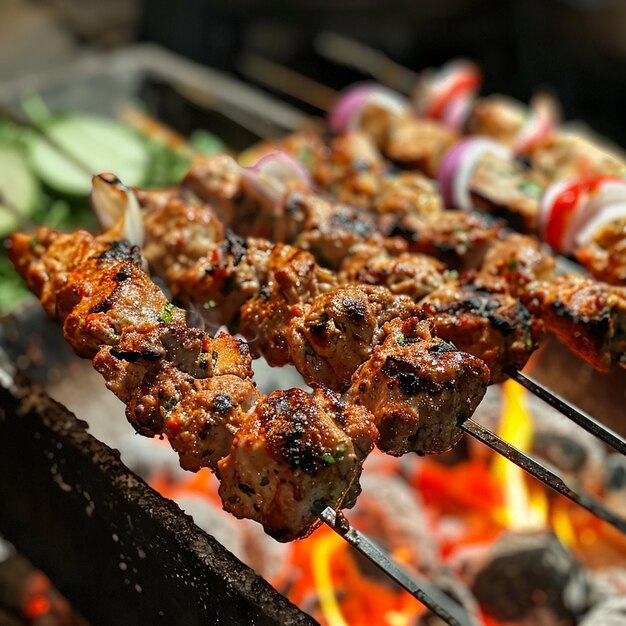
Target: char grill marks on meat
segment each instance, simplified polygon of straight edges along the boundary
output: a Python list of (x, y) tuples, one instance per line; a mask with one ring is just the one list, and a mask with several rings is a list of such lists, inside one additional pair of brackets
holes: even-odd
[[(618, 363), (624, 366), (626, 351), (626, 288), (599, 282), (591, 278), (576, 274), (556, 275), (554, 258), (548, 254), (538, 241), (525, 235), (512, 234), (494, 244), (487, 256), (482, 271), (482, 276), (490, 276), (489, 281), (493, 287), (499, 279), (503, 284), (502, 290), (507, 289), (522, 300), (536, 319), (540, 319), (547, 330), (555, 335), (573, 351), (598, 370), (607, 371), (611, 365)], [(473, 279), (479, 283), (483, 279), (479, 277)]]
[(578, 275), (561, 276), (550, 282), (538, 284), (533, 291), (529, 306), (538, 308), (547, 327), (564, 342), (569, 345), (575, 343), (577, 352), (598, 370), (607, 371), (613, 363), (619, 363), (626, 367), (626, 288), (602, 285), (592, 279)]
[(371, 357), (361, 365), (354, 375), (346, 396), (367, 407), (376, 415), (379, 432), (378, 447), (389, 454), (399, 455), (409, 451), (444, 451), (456, 443), (461, 435), (460, 424), (471, 416), (483, 397), (486, 370), (485, 365), (480, 359), (459, 350), (431, 333), (435, 326), (414, 318), (405, 319), (396, 318), (382, 326), (384, 340), (373, 349)]
[[(339, 508), (354, 502), (362, 463), (378, 435), (371, 413), (366, 408), (344, 402), (335, 392), (318, 389), (310, 395), (300, 390), (278, 391), (264, 398), (252, 381), (251, 358), (245, 343), (223, 333), (214, 338), (186, 324), (184, 311), (173, 306), (142, 269), (138, 250), (123, 242), (97, 238), (81, 230), (69, 236), (42, 228), (33, 235), (15, 234), (10, 237), (9, 256), (51, 317), (61, 322), (66, 339), (79, 355), (93, 359), (94, 367), (102, 374), (108, 387), (126, 404), (128, 419), (142, 435), (165, 435), (179, 455), (182, 467), (193, 470), (209, 466), (221, 479), (220, 493), (226, 509), (238, 516), (247, 516), (261, 523), (267, 532), (284, 541), (307, 535), (319, 524), (316, 514), (324, 504)], [(256, 482), (250, 479), (249, 470), (261, 461), (265, 472)], [(260, 437), (252, 446), (251, 435), (258, 432)]]
[[(255, 293), (240, 307), (239, 328), (251, 341), (252, 349), (265, 355), (272, 365), (282, 365), (291, 361), (313, 387), (329, 387), (337, 391), (345, 390), (353, 384), (356, 370), (373, 357), (376, 348), (386, 337), (385, 324), (395, 319), (406, 319), (416, 315), (419, 309), (414, 300), (406, 295), (393, 293), (382, 285), (340, 284), (341, 278), (318, 265), (311, 253), (283, 244), (275, 244), (264, 261)], [(442, 384), (448, 378), (446, 385), (421, 390), (434, 396), (442, 393), (459, 395), (455, 403), (425, 402), (423, 395), (417, 404), (413, 397), (418, 392), (410, 386), (401, 386), (390, 401), (397, 407), (403, 393), (414, 429), (409, 433), (409, 426), (399, 430), (394, 440), (397, 450), (391, 450), (388, 439), (385, 450), (400, 454), (412, 448), (424, 453), (440, 451), (452, 446), (458, 434), (457, 422), (471, 413), (456, 410), (457, 406), (474, 407), (474, 401), (468, 401), (466, 385), (472, 386), (472, 399), (484, 394), (489, 378), (488, 368), (477, 358), (462, 353), (453, 360), (451, 354), (447, 358), (461, 370), (466, 359), (473, 364), (466, 369), (467, 376), (460, 385), (454, 382), (458, 373), (451, 368), (445, 369), (439, 374)], [(239, 292), (237, 267), (245, 256), (249, 240), (242, 240), (241, 246), (229, 251), (225, 249), (219, 263), (213, 268), (208, 257), (193, 264), (203, 266), (202, 285), (197, 289), (203, 296), (216, 294), (225, 281), (215, 282), (216, 270), (226, 268), (231, 291)], [(426, 380), (433, 365), (431, 353), (421, 347), (421, 336), (417, 335), (412, 341), (396, 349), (423, 371), (421, 375)], [(435, 419), (448, 424), (440, 429), (451, 437), (414, 436), (423, 423), (428, 423), (431, 429)], [(385, 410), (385, 395), (382, 391), (374, 406), (388, 423), (393, 410)], [(191, 285), (171, 285), (174, 292), (192, 294), (197, 286), (194, 279)], [(402, 433), (413, 436), (411, 440), (400, 444)], [(374, 388), (391, 384), (380, 381), (370, 383)], [(416, 266), (426, 263), (423, 259), (416, 258)], [(229, 292), (220, 292), (220, 296), (227, 299)], [(366, 375), (367, 369), (358, 380), (361, 384)], [(371, 388), (368, 394), (372, 398), (375, 393)], [(429, 341), (441, 342), (427, 335)], [(388, 342), (386, 350), (390, 354), (391, 348)], [(431, 441), (436, 448), (427, 448)], [(178, 277), (190, 275), (184, 272)]]
[(506, 379), (505, 368), (510, 367), (522, 369), (536, 346), (542, 331), (542, 323), (531, 316), (528, 310), (520, 301), (509, 294), (501, 291), (501, 284), (483, 277), (480, 281), (470, 280), (447, 284), (433, 292), (422, 301), (420, 315), (431, 320), (433, 333), (457, 346), (461, 350), (481, 356), (490, 369), (492, 382), (501, 382)]
[[(480, 270), (471, 280), (484, 283), (487, 279), (491, 291), (508, 291), (530, 309), (531, 313), (574, 352), (598, 369), (604, 370), (614, 363), (624, 364), (624, 353), (620, 330), (624, 325), (623, 299), (625, 290), (618, 286), (590, 281), (585, 293), (594, 293), (596, 308), (593, 315), (580, 312), (579, 299), (557, 299), (557, 290), (564, 287), (566, 291), (579, 284), (579, 276), (571, 275), (556, 282), (555, 259), (534, 238), (515, 234), (505, 235), (498, 223), (483, 215), (473, 213), (446, 211), (429, 220), (424, 220), (400, 210), (398, 215), (389, 213), (379, 219), (380, 231), (387, 235), (400, 236), (406, 248), (387, 239), (368, 245), (354, 246), (342, 266), (341, 279), (386, 285), (396, 293), (405, 293), (415, 299), (422, 285), (434, 285), (433, 272), (427, 272), (428, 281), (422, 281), (424, 265), (411, 251), (433, 256), (460, 270)], [(519, 165), (488, 154), (481, 162), (475, 175), (476, 186), (490, 197), (489, 186), (502, 195), (501, 201), (511, 209), (517, 197), (520, 203), (516, 211), (517, 216), (523, 215), (522, 205), (526, 206), (528, 220), (534, 215), (532, 207), (537, 201), (537, 190), (541, 191), (533, 172), (528, 173)], [(626, 275), (626, 251), (623, 224), (616, 220), (598, 234), (597, 238), (577, 253), (586, 265), (595, 262), (594, 274), (612, 283), (621, 283)], [(333, 139), (347, 152), (350, 141), (356, 148), (358, 134), (350, 133)], [(416, 290), (411, 290), (407, 275), (416, 278)], [(291, 142), (288, 137), (279, 146), (288, 150)], [(500, 277), (502, 284), (498, 286), (492, 277)], [(600, 318), (606, 318), (607, 323), (597, 323)], [(599, 155), (593, 162), (603, 162)], [(316, 154), (323, 154), (318, 147)]]
[[(277, 243), (287, 243), (311, 251), (319, 263), (332, 269), (339, 268), (348, 250), (354, 245), (369, 240), (379, 245), (431, 255), (458, 269), (469, 269), (479, 267), (489, 246), (502, 230), (502, 223), (479, 213), (451, 212), (407, 212), (403, 210), (391, 210), (391, 200), (387, 210), (377, 213), (371, 203), (367, 208), (353, 206), (329, 200), (316, 193), (287, 189), (279, 202), (265, 198), (248, 184), (235, 161), (229, 157), (216, 157), (192, 168), (182, 184), (214, 208), (219, 219), (242, 236), (264, 238)], [(416, 188), (395, 202), (419, 206), (425, 193)], [(221, 187), (219, 183), (224, 179), (223, 168), (232, 172), (227, 186)], [(236, 205), (231, 201), (234, 196), (237, 200)], [(230, 208), (221, 210), (226, 204)]]
[[(361, 320), (350, 316), (350, 312), (342, 305), (341, 290), (323, 293), (311, 301), (310, 292), (301, 294), (302, 308), (290, 307), (289, 314), (293, 318), (287, 331), (271, 341), (265, 340), (267, 328), (260, 328), (260, 323), (269, 320), (268, 310), (275, 310), (275, 305), (263, 302), (263, 292), (246, 305), (242, 329), (247, 336), (269, 346), (283, 346), (285, 338), (289, 345), (289, 357), (309, 383), (313, 381), (339, 389), (347, 385), (355, 369), (362, 363), (379, 339), (378, 329), (393, 316), (405, 318), (419, 313), (413, 304), (431, 291), (444, 289), (444, 276), (441, 272), (434, 278), (441, 266), (431, 259), (427, 266), (425, 257), (406, 252), (405, 242), (371, 235), (372, 229), (367, 228), (364, 235), (356, 238), (352, 230), (348, 237), (340, 237), (337, 227), (329, 230), (334, 241), (341, 240), (341, 246), (333, 248), (334, 265), (340, 264), (346, 269), (339, 274), (339, 280), (349, 282), (372, 278), (372, 269), (385, 278), (383, 284), (400, 287), (394, 292), (380, 287), (367, 291), (362, 287), (353, 287), (364, 312)], [(506, 366), (523, 367), (536, 345), (538, 324), (531, 325), (532, 320), (523, 305), (512, 297), (484, 289), (480, 294), (467, 295), (468, 287), (452, 284), (437, 302), (447, 301), (448, 305), (440, 310), (431, 304), (421, 307), (419, 314), (423, 317), (441, 316), (441, 328), (449, 334), (455, 329), (458, 336), (467, 334), (465, 345), (471, 347), (470, 353), (489, 361), (493, 382), (501, 380)], [(445, 252), (478, 257), (482, 260), (497, 228), (488, 236), (483, 229), (463, 228), (470, 222), (484, 223), (484, 218), (462, 213), (443, 213), (429, 225), (431, 246)], [(329, 246), (320, 252), (320, 245), (310, 245), (309, 250), (319, 259), (327, 262)], [(337, 206), (316, 196), (314, 201), (332, 215)], [(297, 239), (299, 244), (309, 236), (318, 238), (323, 229), (315, 228), (312, 233), (305, 229)], [(411, 285), (411, 278), (424, 271), (429, 280)], [(382, 319), (379, 313), (372, 313), (372, 299), (376, 293), (376, 299), (385, 301), (384, 306), (377, 302), (373, 309), (384, 311)], [(373, 258), (366, 260), (363, 256), (378, 251), (375, 266)], [(408, 297), (403, 302), (402, 283), (414, 300)], [(450, 301), (455, 292), (458, 297), (453, 310)], [(269, 210), (280, 211), (281, 207), (271, 204)], [(285, 363), (270, 355), (275, 364)], [(480, 307), (467, 304), (478, 300)], [(344, 207), (339, 205), (339, 216)]]

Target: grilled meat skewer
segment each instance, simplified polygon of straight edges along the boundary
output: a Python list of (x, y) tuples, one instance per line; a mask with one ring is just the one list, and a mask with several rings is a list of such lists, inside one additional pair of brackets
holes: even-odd
[[(232, 323), (234, 309), (229, 305), (234, 297), (242, 304), (238, 321), (240, 330), (274, 366), (293, 362), (310, 385), (321, 384), (340, 391), (349, 385), (354, 372), (369, 356), (373, 347), (382, 341), (384, 325), (393, 319), (416, 316), (428, 320), (436, 336), (447, 340), (453, 333), (458, 347), (486, 361), (494, 383), (503, 379), (505, 366), (523, 367), (535, 346), (540, 326), (519, 302), (507, 294), (482, 286), (480, 293), (469, 286), (447, 286), (443, 275), (435, 272), (442, 264), (421, 255), (405, 259), (403, 265), (393, 265), (396, 271), (433, 278), (410, 290), (417, 300), (378, 285), (352, 284), (351, 276), (374, 246), (372, 242), (356, 249), (360, 263), (349, 254), (347, 273), (337, 275), (319, 266), (311, 253), (278, 243), (267, 255), (259, 256), (259, 239), (240, 239), (238, 245), (233, 245), (234, 235), (228, 235), (205, 251), (204, 256), (181, 272), (174, 263), (163, 264), (184, 240), (176, 227), (181, 211), (185, 216), (185, 229), (192, 228), (189, 222), (193, 211), (200, 211), (199, 220), (206, 220), (211, 211), (210, 207), (185, 209), (183, 200), (177, 199), (164, 206), (149, 206), (149, 195), (141, 197), (146, 207), (145, 225), (149, 236), (145, 249), (148, 258), (167, 280), (176, 296), (203, 309), (206, 302), (214, 303), (208, 314), (222, 313), (219, 323)], [(424, 304), (418, 305), (417, 301), (437, 287)], [(379, 248), (379, 258), (384, 262), (384, 249)], [(250, 267), (255, 267), (254, 280), (250, 279)], [(171, 234), (165, 239), (160, 238), (163, 231)]]
[(430, 254), (459, 269), (479, 267), (491, 242), (502, 230), (502, 224), (478, 213), (452, 212), (418, 214), (404, 211), (385, 211), (381, 213), (333, 201), (313, 192), (288, 188), (268, 196), (264, 190), (248, 180), (239, 164), (228, 155), (207, 159), (193, 166), (183, 182), (183, 187), (214, 208), (223, 224), (245, 237), (257, 237), (290, 244), (312, 251), (321, 264), (335, 270), (339, 268), (348, 249), (353, 245), (368, 240), (397, 249)]
[(139, 433), (147, 436), (166, 435), (185, 469), (211, 468), (221, 478), (220, 493), (225, 509), (237, 516), (254, 518), (275, 538), (285, 541), (309, 534), (319, 523), (315, 511), (320, 502), (335, 507), (351, 506), (359, 490), (358, 481), (362, 463), (378, 436), (372, 416), (366, 408), (347, 403), (330, 390), (317, 389), (310, 395), (299, 389), (277, 391), (263, 398), (252, 381), (251, 358), (246, 344), (224, 334), (214, 337), (186, 325), (184, 311), (173, 306), (142, 269), (138, 251), (125, 241), (112, 241), (80, 231), (69, 236), (40, 227), (34, 235), (12, 234), (8, 251), (14, 265), (40, 299), (47, 314), (61, 323), (66, 338), (78, 355), (91, 359), (111, 390), (126, 404), (128, 418)]
[[(393, 325), (394, 320), (408, 320), (418, 309), (408, 296), (395, 296), (381, 286), (340, 286), (335, 274), (319, 266), (310, 253), (284, 244), (271, 245), (258, 239), (244, 240), (227, 231), (204, 254), (187, 252), (187, 237), (195, 233), (194, 215), (200, 225), (211, 217), (219, 225), (219, 220), (209, 207), (201, 207), (173, 197), (168, 203), (149, 203), (150, 194), (138, 194), (145, 205), (146, 243), (144, 249), (155, 270), (165, 278), (175, 297), (185, 302), (193, 302), (209, 322), (216, 324), (237, 322), (241, 331), (252, 341), (253, 349), (265, 356), (272, 365), (279, 366), (294, 361), (311, 385), (343, 390), (356, 384), (365, 384), (364, 376), (354, 372), (371, 359), (382, 362), (375, 349), (392, 334), (399, 341), (400, 334)], [(479, 359), (454, 349), (441, 339), (431, 336), (429, 323), (414, 319), (405, 346), (397, 346), (397, 360), (405, 362), (406, 369), (387, 376), (386, 382), (367, 382), (368, 393), (359, 401), (357, 392), (348, 394), (352, 402), (361, 402), (374, 410), (380, 432), (379, 445), (388, 453), (401, 454), (411, 449), (424, 453), (441, 451), (452, 446), (461, 434), (456, 423), (470, 416), (484, 393), (489, 377), (488, 369)], [(388, 416), (389, 410), (371, 388), (398, 388), (393, 398), (394, 406), (402, 404), (404, 428), (398, 433)], [(314, 312), (326, 306), (335, 331), (330, 338), (316, 319), (312, 324), (297, 325), (308, 309)], [(313, 333), (318, 340), (314, 347), (297, 335), (300, 331)], [(410, 379), (422, 382), (411, 386), (398, 382)], [(390, 359), (392, 342), (389, 338), (386, 349)], [(401, 433), (414, 436), (402, 442)], [(235, 316), (235, 301), (240, 307), (240, 314)], [(94, 184), (102, 186), (108, 183), (101, 179)]]
[[(239, 205), (246, 205), (241, 231), (255, 235), (271, 233), (273, 240), (295, 240), (296, 244), (306, 247), (325, 263), (332, 255), (331, 267), (339, 267), (341, 278), (349, 281), (365, 278), (371, 284), (378, 275), (387, 286), (404, 283), (408, 295), (417, 295), (421, 288), (412, 292), (406, 286), (406, 275), (419, 276), (427, 266), (423, 257), (415, 257), (409, 250), (436, 254), (440, 259), (463, 259), (462, 268), (478, 268), (482, 275), (495, 275), (503, 279), (497, 286), (491, 278), (482, 278), (483, 287), (497, 300), (508, 291), (530, 308), (535, 320), (545, 322), (547, 330), (554, 333), (575, 352), (596, 368), (605, 371), (614, 363), (622, 363), (626, 345), (623, 328), (626, 323), (625, 289), (591, 281), (597, 298), (594, 306), (581, 306), (580, 299), (557, 299), (555, 261), (532, 237), (505, 235), (499, 228), (473, 230), (474, 216), (463, 212), (447, 211), (426, 222), (412, 215), (402, 215), (391, 229), (386, 222), (390, 215), (377, 216), (364, 210), (359, 212), (344, 205), (335, 205), (317, 196), (287, 190), (279, 201), (269, 202), (247, 187), (242, 173), (237, 174), (237, 165), (224, 157), (216, 162), (207, 161), (197, 170), (192, 170), (186, 180), (194, 180), (194, 189), (219, 206), (228, 205), (221, 212), (236, 216)], [(500, 362), (497, 366), (487, 358), (494, 380), (498, 380), (507, 364)], [(559, 286), (578, 284), (579, 279), (575, 274), (559, 279)], [(230, 172), (228, 189), (224, 190), (219, 185), (224, 167)], [(423, 225), (408, 231), (399, 231), (399, 223), (411, 222)], [(441, 287), (442, 283), (433, 279), (432, 265), (425, 271), (430, 278), (427, 285)], [(523, 351), (517, 351), (518, 358), (512, 358), (508, 365), (522, 366), (526, 360), (520, 358)], [(490, 258), (500, 257), (498, 262), (484, 263), (494, 246), (499, 251)], [(484, 316), (485, 310), (480, 305), (463, 309)], [(387, 235), (401, 234), (402, 238), (380, 235), (374, 223)], [(302, 216), (311, 214), (310, 205), (315, 205), (315, 219)], [(353, 221), (342, 220), (347, 211), (352, 211)], [(464, 282), (465, 293), (469, 297), (466, 287), (473, 279), (468, 277)], [(472, 352), (468, 345), (463, 343), (458, 346)], [(501, 351), (500, 356), (507, 360), (507, 351)], [(533, 344), (526, 339), (528, 351)], [(500, 308), (494, 301), (489, 307)], [(475, 296), (469, 301), (478, 303)], [(559, 314), (552, 314), (555, 306)]]

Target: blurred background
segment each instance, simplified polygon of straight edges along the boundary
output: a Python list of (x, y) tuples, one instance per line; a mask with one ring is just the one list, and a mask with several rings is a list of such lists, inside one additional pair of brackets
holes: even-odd
[(0, 81), (29, 72), (56, 66), (90, 48), (111, 48), (139, 41), (156, 42), (191, 59), (238, 74), (242, 51), (254, 52), (287, 65), (330, 86), (340, 87), (359, 77), (359, 73), (324, 60), (314, 50), (315, 35), (326, 30), (341, 33), (375, 46), (403, 65), (417, 70), (430, 65), (439, 65), (455, 55), (467, 56), (479, 62), (485, 71), (484, 91), (506, 93), (526, 101), (536, 87), (549, 85), (562, 101), (566, 119), (581, 119), (622, 146), (626, 144), (626, 126), (622, 122), (626, 93), (626, 3), (620, 0), (430, 0), (415, 2), (368, 0), (302, 1), (298, 2), (237, 0), (205, 2), (198, 0), (110, 0), (103, 2), (96, 0), (0, 0)]
[(526, 100), (536, 87), (549, 85), (562, 101), (566, 119), (582, 119), (620, 145), (626, 145), (626, 125), (622, 123), (626, 92), (626, 1), (613, 0), (423, 0), (419, 2), (378, 0), (284, 1), (257, 2), (242, 0), (204, 2), (200, 0), (50, 0), (0, 0), (0, 82), (28, 72), (53, 67), (81, 53), (86, 48), (114, 48), (138, 41), (151, 41), (205, 64), (238, 74), (242, 52), (253, 52), (288, 66), (337, 89), (362, 75), (357, 72), (323, 60), (315, 51), (313, 43), (318, 32), (329, 31), (345, 34), (379, 48), (396, 61), (415, 70), (441, 63), (460, 54), (479, 61), (485, 72), (484, 92), (501, 92)]

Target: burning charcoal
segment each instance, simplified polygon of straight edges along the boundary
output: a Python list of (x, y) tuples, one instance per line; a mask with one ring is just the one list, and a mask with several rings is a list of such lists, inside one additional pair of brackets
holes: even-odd
[(587, 576), (572, 555), (560, 543), (554, 535), (545, 533), (507, 533), (498, 538), (486, 554), (486, 560), (474, 574), (471, 589), (485, 611), (498, 621), (537, 623), (556, 626), (573, 624), (576, 619), (586, 609), (589, 586)]
[(30, 624), (54, 626), (87, 626), (87, 622), (75, 612), (68, 602), (53, 586), (48, 577), (38, 570), (23, 556), (19, 554), (12, 554), (0, 564), (0, 625), (7, 626)]
[[(475, 598), (465, 584), (447, 568), (442, 568), (435, 571), (431, 577), (431, 582), (438, 586), (442, 590), (466, 609), (470, 617), (472, 626), (479, 626), (481, 622), (479, 615), (479, 607)], [(415, 626), (443, 626), (446, 624), (440, 618), (430, 611), (426, 611), (418, 617)]]
[(606, 460), (604, 470), (605, 468), (605, 478), (604, 476), (605, 488), (608, 491), (619, 491), (626, 492), (626, 458), (619, 454), (610, 454)]
[(626, 596), (619, 598), (614, 598), (606, 602), (599, 605), (590, 611), (579, 624), (579, 626), (624, 626), (626, 623)]

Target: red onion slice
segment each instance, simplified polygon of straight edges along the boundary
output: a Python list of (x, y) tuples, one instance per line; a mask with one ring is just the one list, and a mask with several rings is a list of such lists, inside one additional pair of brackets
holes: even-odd
[(251, 170), (247, 168), (242, 168), (242, 184), (262, 201), (266, 201), (274, 205), (279, 204), (287, 190), (286, 185), (277, 179), (264, 173)]
[(479, 161), (485, 154), (490, 153), (505, 159), (511, 159), (513, 155), (509, 149), (490, 138), (477, 136), (464, 139), (446, 153), (440, 167), (438, 177), (440, 190), (445, 204), (448, 208), (455, 208), (472, 211), (473, 207), (470, 190), (471, 177)]
[(103, 231), (107, 233), (112, 237), (128, 240), (131, 244), (141, 247), (144, 241), (144, 231), (140, 205), (135, 194), (127, 187), (112, 173), (103, 173), (92, 177), (92, 190), (90, 196), (90, 201), (97, 219)]
[(387, 88), (372, 82), (355, 84), (343, 91), (329, 113), (327, 121), (330, 131), (336, 134), (359, 129), (362, 113), (366, 105), (375, 104), (394, 113), (405, 114), (410, 110), (408, 101), (401, 95)]
[(531, 99), (530, 108), (530, 113), (525, 124), (519, 132), (514, 143), (513, 149), (516, 154), (526, 154), (554, 133), (560, 122), (560, 112), (558, 104), (554, 98), (545, 93), (539, 93)]
[(311, 188), (311, 179), (309, 173), (299, 161), (284, 151), (277, 150), (269, 153), (260, 158), (257, 162), (246, 169), (268, 176), (286, 184), (291, 183), (301, 183)]

